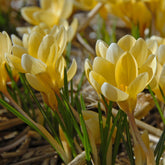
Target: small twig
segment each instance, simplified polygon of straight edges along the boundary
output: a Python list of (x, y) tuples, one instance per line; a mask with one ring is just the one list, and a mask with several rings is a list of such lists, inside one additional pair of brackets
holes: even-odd
[(56, 153), (57, 152), (52, 152), (54, 153), (50, 153), (39, 156), (32, 158), (31, 158), (27, 160), (21, 161), (17, 163), (11, 164), (12, 165), (23, 165), (30, 164), (35, 162), (39, 163), (38, 162), (47, 158), (53, 157)]
[(5, 146), (0, 148), (0, 153), (5, 152), (14, 148), (23, 142), (28, 136), (27, 135), (28, 130), (29, 132), (29, 127), (26, 127), (17, 137)]
[(27, 135), (25, 135), (23, 136), (14, 143), (11, 144), (4, 147), (1, 147), (0, 149), (0, 153), (10, 150), (10, 149), (14, 148), (23, 142), (27, 137)]
[(24, 122), (18, 118), (13, 118), (15, 119), (11, 119), (2, 123), (0, 123), (0, 131), (7, 130), (5, 129), (11, 128), (18, 125), (23, 124), (24, 124)]
[(79, 33), (77, 33), (77, 39), (79, 42), (87, 51), (93, 55), (95, 55), (95, 51), (93, 49), (90, 45), (86, 43)]
[(80, 32), (84, 30), (88, 25), (93, 18), (99, 11), (104, 5), (103, 3), (99, 3), (92, 9), (94, 10), (92, 10), (87, 14), (87, 18), (83, 21), (82, 22), (80, 26), (79, 27), (78, 32)]

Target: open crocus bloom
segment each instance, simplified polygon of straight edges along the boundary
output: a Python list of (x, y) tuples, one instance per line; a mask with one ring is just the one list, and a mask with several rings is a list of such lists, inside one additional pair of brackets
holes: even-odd
[[(53, 32), (46, 35), (41, 28), (37, 27), (28, 35), (23, 36), (23, 41), (21, 42), (17, 37), (13, 39), (15, 44), (13, 48), (13, 54), (7, 54), (6, 56), (7, 60), (11, 67), (15, 68), (20, 72), (26, 73), (26, 77), (31, 86), (35, 89), (39, 91), (43, 94), (45, 102), (51, 106), (51, 107), (55, 107), (56, 103), (56, 99), (55, 94), (63, 85), (64, 77), (64, 70), (66, 66), (66, 62), (62, 54), (65, 49), (67, 41), (67, 33), (64, 27), (55, 27)], [(69, 82), (76, 72), (77, 65), (74, 59), (72, 64), (67, 73), (68, 79)]]
[(93, 67), (87, 59), (85, 65), (85, 69), (86, 75), (89, 81), (99, 94), (103, 93), (102, 94), (109, 100), (117, 102), (121, 109), (127, 112), (131, 112), (135, 109), (136, 101), (137, 94), (143, 90), (151, 81), (156, 71), (156, 59), (155, 55), (150, 54), (151, 52), (147, 47), (146, 42), (140, 38), (136, 41), (131, 35), (126, 35), (119, 40), (117, 44), (113, 42), (109, 47), (104, 41), (98, 40), (96, 44), (96, 53), (98, 57), (95, 58), (93, 62)]
[(51, 27), (58, 24), (61, 19), (68, 19), (72, 12), (73, 3), (72, 0), (40, 0), (40, 7), (35, 6), (27, 7), (22, 8), (21, 13), (24, 19), (29, 23), (33, 25), (37, 25), (41, 23), (44, 23)]

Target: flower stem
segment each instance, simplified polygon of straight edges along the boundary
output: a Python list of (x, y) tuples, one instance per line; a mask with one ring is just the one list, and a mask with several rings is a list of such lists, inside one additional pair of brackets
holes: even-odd
[(145, 145), (142, 139), (136, 124), (135, 121), (134, 115), (132, 113), (128, 112), (127, 113), (127, 114), (130, 126), (132, 133), (133, 138), (135, 143), (139, 143), (140, 147), (141, 146), (145, 153), (147, 153), (148, 150)]
[(133, 114), (134, 113), (127, 112), (127, 114), (130, 126), (132, 133), (133, 139), (135, 144), (133, 145), (138, 144), (142, 147), (142, 148), (146, 156), (147, 165), (155, 165), (154, 156), (152, 154), (151, 150), (147, 148), (142, 139), (139, 131), (135, 122), (135, 118)]

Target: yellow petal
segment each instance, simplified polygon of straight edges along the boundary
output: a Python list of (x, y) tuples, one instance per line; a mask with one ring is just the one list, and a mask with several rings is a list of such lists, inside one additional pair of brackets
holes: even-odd
[(43, 37), (44, 36), (37, 32), (32, 32), (29, 38), (28, 43), (28, 53), (32, 56), (36, 58), (38, 53), (38, 49)]
[(13, 56), (15, 56), (21, 59), (22, 55), (28, 52), (27, 51), (24, 47), (18, 45), (14, 45), (16, 46), (13, 46), (12, 50)]
[(116, 64), (116, 63), (119, 58), (124, 52), (116, 43), (112, 43), (108, 48), (106, 54), (106, 59), (112, 63), (112, 64)]
[(106, 58), (106, 54), (108, 47), (108, 46), (105, 42), (101, 40), (97, 40), (96, 45), (96, 55), (100, 57)]
[(147, 72), (149, 76), (148, 83), (150, 83), (154, 76), (156, 72), (157, 66), (156, 56), (154, 55), (150, 55), (144, 64), (140, 69), (139, 67), (139, 73)]
[(68, 17), (72, 14), (73, 6), (73, 0), (67, 1), (69, 0), (65, 0), (64, 2), (63, 9), (61, 14), (61, 18), (63, 18), (65, 19), (70, 18)]
[(84, 68), (86, 76), (89, 82), (89, 74), (92, 69), (92, 66), (89, 60), (90, 59), (86, 59), (85, 61)]
[(49, 87), (34, 75), (29, 73), (26, 73), (26, 78), (29, 83), (35, 90), (46, 93), (49, 93), (50, 91)]
[(19, 58), (10, 54), (6, 54), (6, 58), (7, 62), (9, 65), (9, 66), (13, 68), (17, 71), (23, 73), (25, 73), (25, 71), (22, 67), (21, 62), (21, 58)]
[(46, 10), (47, 9), (51, 7), (53, 1), (51, 0), (40, 0), (40, 4), (41, 8)]
[(33, 14), (34, 16), (34, 13), (41, 10), (39, 7), (23, 7), (21, 10), (21, 14), (25, 20), (31, 24), (36, 25), (40, 23), (36, 20), (35, 21)]
[(127, 93), (132, 97), (136, 97), (138, 93), (139, 93), (144, 90), (144, 89), (147, 85), (148, 83), (148, 79), (149, 77), (147, 72), (143, 73), (142, 73), (139, 75), (138, 76), (135, 80), (132, 81), (130, 85), (129, 85), (127, 89)]
[(67, 32), (68, 36), (68, 41), (71, 41), (74, 37), (77, 31), (78, 25), (78, 20), (75, 18), (72, 22), (70, 26), (69, 27), (69, 28)]
[(58, 52), (60, 54), (62, 54), (66, 47), (66, 44), (68, 40), (67, 36), (67, 32), (63, 26), (62, 25), (59, 29), (59, 31), (57, 35), (56, 34), (56, 39), (59, 47)]
[(125, 36), (121, 38), (118, 42), (118, 45), (125, 51), (129, 51), (133, 45), (134, 45), (136, 41), (135, 38), (130, 35), (125, 35)]
[(7, 33), (6, 32), (2, 32), (1, 34), (0, 32), (0, 62), (4, 61), (5, 57), (5, 53), (10, 53), (11, 51), (11, 47), (12, 49), (11, 45), (12, 47), (11, 41)]
[(49, 55), (48, 55), (46, 63), (47, 65), (52, 64), (52, 65), (56, 63), (56, 61), (59, 57), (59, 54), (57, 54), (57, 50), (58, 52), (57, 48), (58, 46), (55, 40), (54, 43), (51, 45)]
[(71, 79), (72, 79), (75, 74), (77, 70), (77, 64), (75, 60), (74, 58), (70, 67), (67, 72), (67, 77), (69, 82)]
[(28, 49), (28, 44), (29, 38), (29, 34), (23, 34), (22, 40), (24, 48)]
[(39, 23), (42, 22), (43, 22), (49, 26), (52, 27), (54, 25), (58, 24), (59, 19), (58, 19), (54, 13), (49, 10), (42, 10), (38, 11), (33, 14), (36, 21), (37, 19)]
[(160, 45), (160, 47), (158, 49), (158, 59), (159, 63), (163, 65), (164, 63), (165, 65), (165, 45)]
[(109, 100), (112, 101), (116, 101), (114, 102), (119, 101), (123, 101), (127, 99), (128, 99), (129, 95), (121, 90), (108, 83), (105, 82), (101, 87), (101, 91), (104, 96)]
[(127, 52), (123, 54), (119, 59), (116, 65), (115, 74), (116, 81), (117, 85), (117, 87), (124, 91), (126, 90), (126, 89), (133, 80), (137, 77), (138, 73), (138, 68), (135, 58)]
[(23, 46), (22, 41), (21, 39), (16, 36), (17, 35), (12, 34), (11, 37), (13, 44), (14, 45), (16, 45)]
[(139, 68), (140, 67), (141, 67), (145, 62), (147, 58), (148, 52), (147, 45), (145, 41), (141, 38), (139, 38), (135, 43), (133, 47), (132, 47), (130, 51), (131, 53), (135, 58), (137, 62)]
[[(158, 42), (157, 44), (156, 40), (152, 39), (148, 39), (147, 41), (146, 39), (147, 46), (152, 53), (153, 54), (155, 54), (158, 48)], [(152, 37), (151, 36), (151, 38), (152, 38)]]
[(22, 66), (26, 72), (33, 74), (37, 74), (43, 72), (47, 71), (46, 70), (47, 65), (40, 60), (33, 57), (27, 54), (24, 54), (22, 57), (21, 62)]
[(50, 48), (54, 41), (54, 37), (49, 35), (45, 35), (47, 36), (44, 36), (38, 50), (38, 57), (37, 55), (38, 59), (39, 59), (45, 63), (46, 63), (48, 57), (50, 52)]
[(159, 80), (159, 84), (162, 89), (165, 95), (165, 65), (163, 65), (162, 72), (161, 72)]
[(107, 60), (101, 57), (96, 57), (93, 62), (93, 71), (94, 71), (103, 76), (106, 80), (106, 82), (108, 82), (113, 85), (115, 85), (116, 84), (115, 79), (115, 73), (114, 75), (115, 69), (115, 65), (110, 62)]
[(106, 82), (106, 81), (103, 76), (93, 71), (92, 70), (89, 74), (89, 80), (92, 85), (99, 94), (101, 93), (101, 87), (104, 82)]

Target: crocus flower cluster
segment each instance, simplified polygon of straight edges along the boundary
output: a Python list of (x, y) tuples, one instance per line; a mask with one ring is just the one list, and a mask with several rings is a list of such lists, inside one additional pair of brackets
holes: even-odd
[[(63, 86), (64, 76), (64, 70), (66, 66), (66, 62), (63, 56), (64, 51), (67, 43), (68, 37), (67, 32), (63, 26), (59, 27), (55, 26), (49, 34), (45, 34), (44, 30), (37, 25), (31, 32), (32, 33), (23, 35), (22, 41), (15, 36), (12, 37), (14, 45), (12, 49), (12, 53), (7, 53), (6, 58), (10, 66), (14, 68), (19, 72), (26, 73), (26, 77), (31, 86), (38, 91), (42, 92), (45, 102), (53, 108), (55, 108), (57, 104), (56, 99), (55, 93), (59, 91), (59, 89)], [(70, 81), (76, 72), (77, 66), (74, 59), (73, 62), (67, 73), (68, 77), (68, 81)]]

